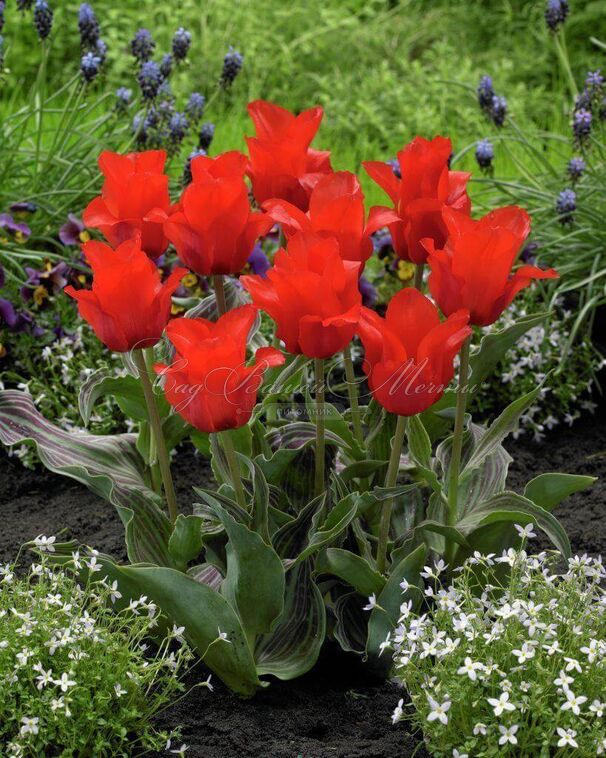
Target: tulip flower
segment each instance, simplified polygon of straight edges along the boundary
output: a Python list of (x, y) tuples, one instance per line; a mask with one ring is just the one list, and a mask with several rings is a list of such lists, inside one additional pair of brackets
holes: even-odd
[(311, 149), (310, 145), (319, 127), (323, 114), (322, 107), (311, 108), (296, 116), (281, 107), (265, 101), (257, 100), (249, 104), (248, 111), (256, 129), (256, 136), (247, 138), (250, 159), (248, 174), (251, 180), (255, 199), (259, 205), (270, 199), (276, 198), (285, 200), (303, 211), (308, 209), (310, 193), (321, 176), (332, 172), (329, 152)]
[(463, 213), (469, 214), (471, 206), (465, 187), (471, 174), (449, 170), (448, 163), (452, 149), (450, 139), (437, 137), (430, 141), (418, 136), (397, 154), (401, 177), (397, 177), (390, 165), (382, 162), (364, 162), (364, 167), (371, 178), (384, 189), (392, 201), (399, 220), (389, 225), (395, 252), (402, 259), (421, 265), (427, 261), (427, 250), (420, 242), (425, 238), (433, 239), (437, 247), (442, 247), (448, 233), (442, 215), (443, 207), (451, 207)]
[(252, 365), (246, 365), (247, 340), (258, 309), (251, 305), (245, 305), (229, 311), (215, 322), (200, 318), (174, 318), (167, 327), (167, 334), (177, 353), (170, 367), (159, 363), (155, 367), (156, 373), (164, 377), (164, 393), (168, 401), (181, 416), (198, 430), (211, 433), (239, 428), (248, 422), (256, 403), (257, 393), (267, 368), (280, 365), (284, 362), (284, 355), (278, 350), (270, 347), (257, 349)]
[(370, 389), (376, 401), (390, 412), (402, 416), (410, 416), (422, 412), (439, 400), (454, 374), (453, 359), (472, 330), (468, 325), (469, 313), (463, 309), (453, 314), (445, 321), (441, 322), (437, 309), (431, 301), (414, 288), (405, 288), (397, 293), (389, 303), (385, 318), (381, 317), (374, 311), (364, 308), (358, 329), (365, 350), (364, 370), (368, 377)]
[(247, 186), (244, 178), (247, 162), (247, 157), (235, 150), (216, 157), (198, 156), (191, 162), (192, 182), (184, 191), (178, 205), (170, 215), (155, 212), (152, 217), (159, 219), (164, 217), (164, 232), (175, 247), (180, 258), (189, 268), (201, 276), (233, 274), (238, 273), (245, 266), (258, 238), (267, 233), (273, 224), (272, 218), (263, 213), (251, 213)]
[(439, 249), (434, 240), (424, 240), (431, 272), (429, 279), (429, 289), (444, 314), (448, 315), (466, 307), (470, 313), (470, 323), (481, 327), (494, 323), (520, 290), (526, 287), (535, 279), (550, 279), (559, 277), (554, 269), (543, 270), (533, 265), (523, 265), (511, 276), (511, 270), (519, 251), (528, 235), (530, 228), (530, 218), (524, 210), (516, 206), (508, 206), (491, 212), (479, 220), (475, 221), (463, 214), (449, 209), (444, 210), (444, 219), (449, 235), (443, 249)]
[(83, 221), (87, 227), (98, 228), (114, 248), (140, 233), (142, 247), (153, 260), (165, 253), (168, 241), (163, 231), (163, 223), (148, 219), (148, 214), (155, 209), (161, 209), (165, 212), (169, 211), (170, 205), (168, 178), (163, 172), (167, 154), (163, 151), (150, 151), (125, 155), (104, 151), (99, 158), (99, 165), (105, 179), (100, 196), (93, 199), (83, 213)]
[(92, 327), (98, 337), (110, 350), (121, 352), (152, 346), (159, 340), (170, 317), (171, 296), (178, 287), (180, 280), (189, 272), (183, 268), (175, 268), (166, 281), (162, 284), (160, 271), (141, 248), (140, 239), (125, 241), (115, 249), (99, 241), (91, 241), (83, 245), (83, 252), (93, 271), (92, 290), (76, 290), (71, 286), (65, 287), (65, 292), (77, 301), (80, 314)]
[(276, 253), (273, 266), (263, 278), (259, 276), (241, 276), (240, 281), (249, 292), (255, 304), (267, 312), (276, 323), (278, 337), (283, 340), (288, 351), (320, 359), (329, 357), (342, 350), (353, 338), (360, 317), (361, 297), (358, 287), (358, 262), (344, 261), (340, 256), (338, 243), (335, 239), (300, 233), (291, 238), (287, 252), (282, 248)]
[(357, 261), (363, 264), (372, 254), (373, 246), (371, 235), (381, 227), (398, 221), (398, 216), (393, 210), (381, 207), (371, 208), (368, 220), (365, 221), (364, 198), (359, 181), (355, 174), (345, 171), (323, 176), (311, 192), (309, 203), (309, 209), (306, 214), (290, 202), (274, 199), (264, 202), (263, 207), (274, 220), (281, 225), (287, 239), (299, 232), (312, 232), (321, 237), (333, 237), (338, 241), (340, 254), (344, 260)]

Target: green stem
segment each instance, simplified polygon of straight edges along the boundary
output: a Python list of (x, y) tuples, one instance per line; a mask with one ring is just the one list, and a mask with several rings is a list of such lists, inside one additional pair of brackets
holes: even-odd
[(237, 502), (242, 508), (246, 509), (246, 498), (239, 468), (231, 435), (231, 430), (227, 430), (220, 433), (220, 438), (230, 471), (232, 482)]
[[(150, 434), (149, 457), (149, 463), (151, 471), (153, 489), (160, 495), (162, 491), (162, 483), (161, 472), (159, 466), (156, 443), (154, 434)], [(153, 347), (143, 349), (148, 375), (153, 387), (154, 377), (153, 368), (154, 356)]]
[(324, 380), (324, 360), (316, 358), (314, 362), (315, 377), (316, 431), (315, 462), (315, 492), (316, 496), (320, 494), (324, 491), (325, 467), (325, 429), (324, 406), (325, 401)]
[(417, 290), (422, 291), (423, 287), (423, 278), (425, 263), (420, 263), (416, 265), (415, 269), (414, 282), (414, 286)]
[(224, 315), (227, 311), (227, 304), (225, 294), (223, 275), (215, 275), (211, 278), (213, 279), (213, 284), (219, 316)]
[(346, 378), (349, 397), (352, 425), (355, 438), (361, 446), (364, 446), (364, 441), (359, 407), (358, 388), (356, 381), (351, 352), (351, 343), (344, 348), (344, 358)]
[[(390, 488), (396, 485), (399, 468), (400, 458), (406, 430), (407, 421), (407, 417), (398, 415), (396, 429), (392, 442), (391, 453), (385, 481), (385, 487)], [(391, 513), (393, 505), (393, 497), (383, 502), (380, 520), (377, 553), (377, 570), (382, 574), (385, 570), (388, 538), (390, 529)]]
[(568, 81), (570, 91), (573, 101), (578, 94), (578, 91), (575, 79), (571, 68), (564, 35), (564, 31), (563, 29), (554, 36), (554, 39), (556, 50), (561, 64)]
[(457, 393), (454, 430), (449, 473), (448, 496), (448, 524), (452, 526), (456, 525), (458, 505), (458, 490), (464, 428), (464, 423), (468, 391), (468, 379), (471, 336), (469, 336), (462, 345), (460, 356), (459, 381)]
[(161, 421), (158, 410), (143, 351), (139, 350), (133, 350), (133, 360), (138, 370), (145, 398), (152, 435), (154, 438), (169, 514), (172, 524), (176, 521), (178, 513), (175, 490), (170, 468), (170, 461), (163, 434)]

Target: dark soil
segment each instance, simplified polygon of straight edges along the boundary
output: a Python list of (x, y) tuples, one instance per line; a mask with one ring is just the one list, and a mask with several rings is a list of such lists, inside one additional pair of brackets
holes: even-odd
[[(427, 755), (403, 724), (392, 727), (389, 717), (401, 694), (395, 685), (373, 680), (360, 662), (329, 647), (312, 673), (292, 682), (272, 681), (271, 686), (249, 701), (236, 700), (213, 676), (215, 692), (197, 688), (164, 714), (157, 725), (168, 730), (181, 725), (190, 758), (330, 758), (403, 758), (414, 753), (420, 758)], [(20, 544), (40, 534), (55, 534), (58, 528), (65, 528), (60, 538), (73, 538), (124, 559), (122, 526), (112, 507), (76, 483), (43, 471), (25, 471), (19, 462), (0, 453), (0, 511), (3, 517), (0, 532), (0, 562), (13, 558)], [(582, 419), (571, 428), (555, 429), (542, 444), (523, 438), (507, 445), (514, 458), (509, 485), (520, 492), (527, 481), (543, 471), (559, 471), (596, 476), (600, 478), (589, 491), (574, 495), (555, 511), (568, 531), (574, 552), (606, 553), (606, 520), (603, 513), (606, 500), (606, 406), (596, 416)], [(190, 501), (191, 486), (209, 481), (208, 463), (187, 449), (180, 454), (175, 473), (180, 502)], [(191, 685), (199, 680), (192, 674)]]

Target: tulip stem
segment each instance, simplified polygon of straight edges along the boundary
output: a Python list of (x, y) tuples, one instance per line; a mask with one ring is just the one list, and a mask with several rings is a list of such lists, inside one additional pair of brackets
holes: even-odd
[[(158, 460), (157, 450), (156, 446), (155, 435), (150, 434), (149, 449), (149, 463), (151, 471), (152, 481), (154, 491), (158, 494), (162, 495), (162, 480)], [(153, 387), (154, 377), (153, 369), (154, 357), (153, 347), (144, 349), (144, 353), (148, 375)]]
[(349, 397), (352, 424), (354, 435), (359, 444), (363, 447), (364, 441), (359, 407), (358, 388), (356, 382), (351, 350), (351, 343), (344, 348), (344, 358), (346, 378)]
[(152, 435), (154, 439), (167, 503), (170, 520), (174, 524), (177, 518), (178, 513), (175, 490), (170, 468), (170, 461), (162, 429), (162, 425), (144, 354), (143, 350), (133, 350), (133, 360), (138, 370), (145, 398)]
[(215, 275), (212, 277), (219, 317), (223, 315), (228, 311), (225, 293), (223, 275)]
[(414, 286), (417, 290), (422, 291), (423, 287), (423, 277), (425, 265), (424, 263), (417, 263), (415, 267)]
[[(455, 418), (451, 456), (449, 471), (448, 496), (448, 524), (453, 527), (456, 523), (458, 512), (458, 490), (464, 428), (465, 415), (468, 391), (469, 366), (471, 334), (464, 342), (461, 348), (460, 356), (459, 379), (457, 391)], [(450, 555), (449, 560), (454, 556)]]
[(236, 456), (231, 434), (231, 430), (226, 430), (220, 433), (220, 437), (230, 472), (237, 503), (246, 510), (246, 498), (244, 488), (242, 482), (239, 465)]
[(324, 491), (325, 467), (325, 428), (324, 407), (325, 401), (324, 378), (324, 363), (323, 359), (315, 358), (314, 363), (315, 382), (316, 428), (315, 469), (315, 494), (318, 495)]
[[(406, 431), (407, 421), (407, 416), (398, 416), (396, 428), (392, 442), (391, 453), (385, 481), (385, 487), (390, 488), (396, 485), (402, 448)], [(380, 520), (377, 553), (377, 570), (381, 573), (385, 572), (387, 549), (387, 545), (389, 536), (391, 517), (391, 513), (393, 506), (394, 498), (392, 497), (383, 502)]]

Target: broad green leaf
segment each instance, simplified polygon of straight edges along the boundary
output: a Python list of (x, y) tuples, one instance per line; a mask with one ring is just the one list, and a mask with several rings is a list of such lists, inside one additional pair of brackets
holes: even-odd
[(356, 592), (346, 592), (338, 597), (331, 608), (336, 620), (333, 632), (334, 637), (344, 651), (363, 655), (365, 651), (368, 628), (368, 617), (363, 608), (366, 603), (366, 599)]
[(275, 550), (264, 542), (261, 536), (235, 520), (232, 516), (217, 503), (214, 508), (217, 516), (221, 521), (229, 538), (226, 546), (227, 564), (227, 571), (220, 590), (230, 603), (239, 616), (248, 639), (254, 640), (256, 636), (270, 631), (274, 622), (283, 610), (285, 581), (284, 570), (281, 560)]
[(498, 522), (526, 524), (531, 522), (536, 524), (548, 536), (565, 558), (569, 557), (571, 553), (569, 539), (564, 529), (557, 519), (549, 512), (525, 497), (514, 492), (504, 491), (475, 506), (473, 510), (469, 512), (456, 524), (456, 528), (470, 539), (474, 530), (487, 525)]
[(475, 447), (461, 473), (461, 477), (464, 477), (483, 463), (487, 456), (492, 454), (502, 442), (516, 427), (520, 416), (534, 401), (538, 396), (542, 388), (542, 384), (533, 390), (510, 404), (490, 426)]
[(334, 506), (329, 512), (324, 522), (316, 527), (316, 518), (314, 518), (314, 524), (307, 544), (300, 554), (295, 557), (293, 565), (298, 564), (315, 553), (321, 548), (333, 542), (348, 526), (356, 515), (357, 509), (358, 495), (354, 493), (349, 495)]
[(300, 554), (309, 541), (309, 535), (313, 527), (315, 518), (324, 511), (326, 499), (325, 494), (321, 494), (313, 499), (299, 512), (295, 518), (280, 528), (273, 537), (274, 548), (281, 558), (293, 560)]
[(588, 488), (597, 481), (596, 477), (553, 472), (541, 474), (530, 481), (526, 486), (524, 496), (546, 510), (551, 511), (563, 500), (572, 494)]
[(385, 578), (378, 572), (370, 566), (368, 562), (356, 554), (342, 548), (329, 548), (320, 555), (316, 564), (316, 572), (333, 574), (351, 586), (363, 596), (367, 597), (373, 594), (378, 595), (385, 585)]
[(187, 574), (199, 582), (207, 585), (212, 589), (218, 592), (219, 591), (224, 577), (214, 565), (207, 563), (203, 563), (192, 567), (187, 570)]
[(345, 467), (339, 474), (339, 478), (345, 482), (349, 482), (356, 478), (363, 479), (368, 477), (385, 466), (385, 461), (381, 460), (366, 460), (353, 463)]
[(166, 566), (174, 565), (167, 548), (172, 526), (162, 511), (163, 501), (148, 485), (143, 469), (143, 462), (136, 449), (135, 436), (129, 433), (109, 436), (92, 435), (82, 431), (70, 432), (53, 425), (42, 416), (34, 406), (31, 396), (15, 390), (7, 390), (0, 393), (0, 441), (7, 446), (32, 440), (36, 446), (41, 462), (51, 471), (74, 479), (84, 484), (93, 492), (116, 506), (126, 529), (129, 559), (133, 562), (144, 561)]
[[(233, 692), (250, 697), (262, 684), (257, 676), (254, 660), (239, 619), (229, 603), (217, 592), (186, 574), (171, 569), (145, 566), (117, 566), (114, 575), (133, 599), (146, 594), (175, 625), (185, 627), (185, 634), (205, 663)], [(227, 642), (218, 638), (220, 632), (227, 635)], [(120, 580), (126, 580), (126, 585)]]
[(250, 499), (253, 505), (252, 523), (255, 531), (258, 532), (266, 543), (270, 545), (269, 521), (270, 490), (262, 470), (256, 462), (245, 456), (237, 453), (238, 459), (247, 470), (252, 489), (252, 495)]
[[(411, 600), (417, 604), (422, 596), (418, 589), (413, 588), (421, 586), (420, 572), (424, 565), (427, 551), (425, 545), (419, 545), (413, 552), (406, 556), (390, 570), (390, 574), (382, 591), (377, 597), (377, 606), (370, 613), (366, 651), (368, 656), (375, 658), (380, 657), (380, 645), (393, 630), (396, 626), (399, 619), (401, 603)], [(400, 584), (405, 578), (411, 586), (404, 594)], [(390, 654), (384, 654), (386, 669), (390, 666)]]
[(284, 680), (293, 679), (307, 672), (315, 665), (326, 635), (326, 614), (323, 598), (313, 579), (310, 560), (299, 564), (287, 573), (283, 612), (271, 633), (264, 635), (258, 639), (255, 648), (255, 658), (258, 675), (270, 674)]
[(478, 350), (471, 356), (470, 363), (471, 373), (469, 383), (470, 388), (479, 388), (481, 384), (489, 375), (510, 348), (514, 346), (523, 335), (532, 328), (543, 323), (549, 315), (548, 311), (536, 314), (530, 314), (522, 317), (513, 324), (498, 331), (491, 330), (482, 339)]
[(187, 515), (179, 514), (175, 523), (170, 537), (168, 546), (171, 556), (175, 562), (175, 567), (182, 571), (185, 571), (188, 563), (196, 558), (200, 553), (202, 549), (202, 538), (201, 534), (202, 524), (202, 518), (195, 515)]
[(409, 446), (409, 452), (414, 461), (426, 469), (431, 468), (431, 442), (420, 417), (418, 415), (409, 417), (406, 428), (406, 433)]

